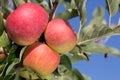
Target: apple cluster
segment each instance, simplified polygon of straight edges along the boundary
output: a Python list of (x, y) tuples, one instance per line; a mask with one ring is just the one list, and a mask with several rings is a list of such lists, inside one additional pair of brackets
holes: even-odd
[[(48, 14), (44, 8), (39, 5), (34, 3), (29, 2), (23, 4), (16, 9), (7, 17), (6, 22), (6, 30), (9, 37), (9, 38), (17, 44), (23, 46), (28, 46), (24, 53), (23, 58), (23, 66), (27, 68), (29, 68), (35, 71), (41, 75), (46, 75), (50, 74), (56, 69), (59, 64), (60, 60), (60, 55), (62, 54), (66, 54), (73, 49), (76, 44), (77, 40), (77, 37), (72, 28), (68, 22), (60, 18), (51, 20), (49, 22), (49, 18)], [(44, 34), (44, 37), (45, 41), (43, 42), (41, 42), (37, 39), (41, 38), (41, 35)]]

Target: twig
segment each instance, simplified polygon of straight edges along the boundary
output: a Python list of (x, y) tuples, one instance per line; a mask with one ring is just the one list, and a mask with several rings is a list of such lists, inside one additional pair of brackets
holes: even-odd
[(116, 30), (120, 28), (120, 24), (113, 29), (114, 30)]
[[(55, 12), (59, 3), (59, 0), (56, 0), (54, 5), (51, 4), (51, 11), (49, 15), (49, 21), (53, 19), (54, 15)], [(51, 2), (51, 0), (50, 0), (50, 4)], [(53, 7), (52, 8), (52, 6), (53, 6)]]

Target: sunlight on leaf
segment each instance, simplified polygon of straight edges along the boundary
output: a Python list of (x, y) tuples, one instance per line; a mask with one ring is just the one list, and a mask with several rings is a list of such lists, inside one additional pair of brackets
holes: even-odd
[(72, 69), (71, 72), (67, 73), (69, 74), (63, 75), (55, 76), (55, 80), (91, 80), (88, 76), (84, 75), (81, 73), (76, 69)]
[(75, 1), (73, 0), (60, 0), (60, 3), (64, 4), (64, 6), (68, 9), (75, 9), (76, 8), (75, 3)]
[(97, 39), (108, 35), (109, 37), (108, 33), (109, 35), (113, 30), (109, 27), (108, 27), (105, 25), (97, 25), (99, 26), (95, 25), (93, 26), (89, 26), (84, 29), (82, 30), (84, 31), (81, 31), (79, 39), (79, 44), (83, 44), (88, 42), (95, 41)]
[(105, 54), (106, 53), (114, 55), (120, 57), (120, 51), (115, 48), (110, 47), (100, 44), (91, 43), (91, 44), (86, 45), (88, 46), (81, 47), (82, 49), (82, 51), (87, 52), (98, 54), (102, 54), (100, 53)]
[(29, 79), (30, 79), (31, 76), (31, 79), (38, 79), (39, 78), (36, 74), (36, 73), (30, 70), (27, 70), (26, 68), (23, 68), (19, 69), (19, 75), (24, 78)]
[(86, 1), (84, 0), (75, 0), (75, 1), (77, 8), (80, 18), (81, 22), (80, 24), (81, 24), (80, 26), (82, 29), (87, 19), (86, 10)]
[(10, 43), (10, 42), (6, 33), (4, 31), (3, 33), (0, 37), (0, 46), (5, 47), (9, 45)]
[(119, 9), (120, 0), (106, 0), (106, 2), (107, 6), (106, 6), (110, 16), (114, 16), (117, 12)]
[(65, 20), (68, 20), (77, 16), (78, 16), (78, 13), (76, 9), (69, 9), (61, 13), (56, 14), (55, 17), (56, 18), (61, 18)]
[(86, 53), (82, 52), (82, 48), (79, 46), (80, 47), (77, 46), (76, 45), (72, 51), (70, 51), (71, 55), (69, 55), (69, 57), (72, 63), (82, 60), (90, 61), (89, 60), (89, 55)]
[(13, 0), (16, 7), (18, 7), (22, 4), (26, 2), (23, 0)]
[(105, 21), (104, 18), (104, 12), (103, 8), (99, 7), (97, 8), (96, 8), (93, 14), (93, 18), (89, 25), (82, 30), (79, 34), (78, 42), (79, 41), (81, 43), (92, 41), (96, 39), (97, 38), (103, 37), (105, 35), (113, 31), (110, 27), (107, 26)]

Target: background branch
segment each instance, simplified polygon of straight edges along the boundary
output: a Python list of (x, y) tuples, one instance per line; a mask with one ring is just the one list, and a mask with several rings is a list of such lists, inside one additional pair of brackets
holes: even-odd
[[(55, 12), (59, 3), (59, 0), (55, 0), (54, 4), (51, 4), (51, 11), (49, 15), (49, 21), (53, 19)], [(50, 1), (50, 3), (52, 3), (51, 0)]]

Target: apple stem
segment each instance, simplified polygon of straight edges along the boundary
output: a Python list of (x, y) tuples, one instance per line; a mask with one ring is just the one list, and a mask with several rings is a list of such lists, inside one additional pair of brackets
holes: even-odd
[(53, 19), (54, 15), (59, 3), (59, 0), (55, 0), (54, 5), (51, 0), (50, 1), (51, 11), (49, 15), (49, 21)]

